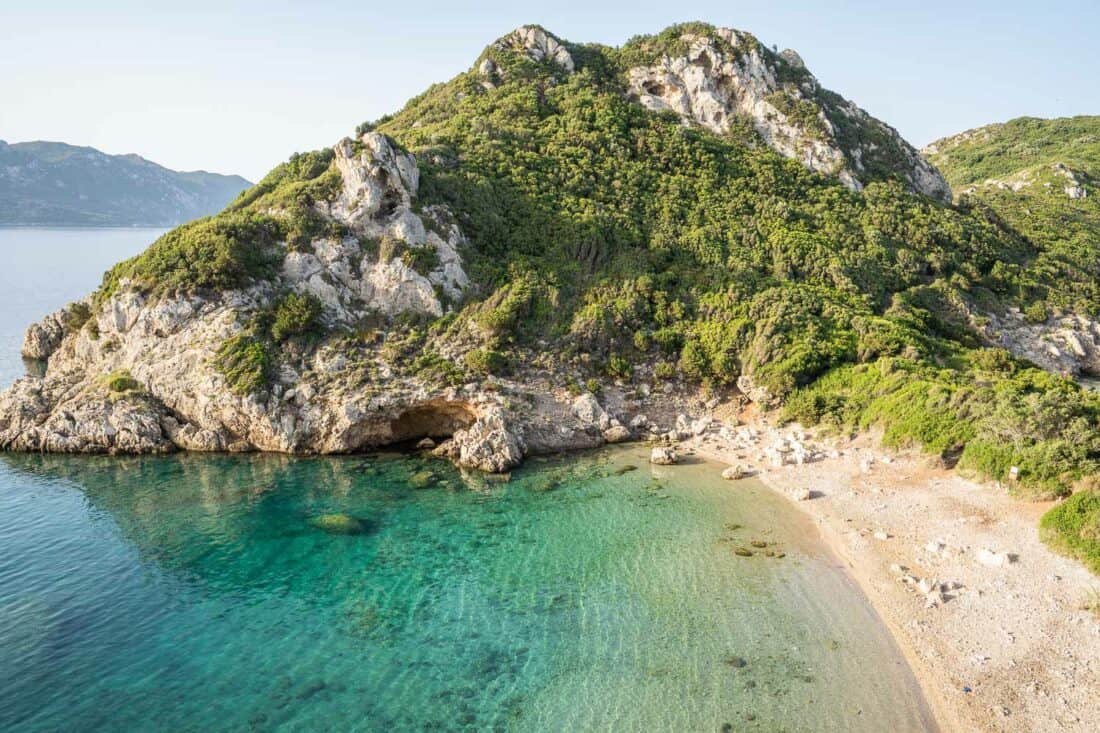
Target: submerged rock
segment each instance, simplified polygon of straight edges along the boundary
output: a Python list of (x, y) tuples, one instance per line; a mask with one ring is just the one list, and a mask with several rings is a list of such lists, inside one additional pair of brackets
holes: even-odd
[(332, 513), (312, 517), (308, 522), (315, 528), (330, 534), (353, 535), (366, 534), (369, 530), (369, 523), (351, 515), (339, 513)]

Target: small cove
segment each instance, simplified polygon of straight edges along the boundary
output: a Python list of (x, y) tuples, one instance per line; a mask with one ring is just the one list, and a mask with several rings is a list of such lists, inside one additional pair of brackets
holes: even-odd
[[(819, 541), (812, 525), (761, 484), (722, 482), (713, 463), (651, 468), (639, 448), (618, 449), (527, 464), (506, 483), (462, 475), (447, 464), (400, 455), (307, 459), (274, 456), (119, 458), (4, 455), (0, 464), (0, 627), (8, 657), (0, 708), (1, 727), (20, 730), (283, 729), (403, 730), (718, 730), (727, 722), (737, 730), (927, 730), (932, 727), (915, 681), (880, 621)], [(315, 526), (317, 516), (343, 514), (361, 521), (361, 534), (329, 533)], [(737, 557), (734, 548), (761, 539), (784, 558)]]
[[(932, 730), (917, 684), (889, 635), (850, 578), (817, 539), (817, 529), (786, 502), (756, 482), (724, 483), (713, 463), (651, 468), (642, 448), (630, 447), (528, 463), (506, 483), (459, 473), (447, 464), (396, 454), (306, 459), (261, 455), (124, 458), (0, 454), (0, 692), (0, 730), (75, 730), (721, 730)], [(158, 230), (0, 229), (12, 262), (0, 277), (0, 381), (5, 387), (24, 370), (17, 351), (26, 325), (96, 287), (103, 270), (155, 240)], [(326, 533), (316, 521), (327, 514), (352, 516), (361, 534)], [(785, 558), (737, 557), (733, 550), (755, 538)]]

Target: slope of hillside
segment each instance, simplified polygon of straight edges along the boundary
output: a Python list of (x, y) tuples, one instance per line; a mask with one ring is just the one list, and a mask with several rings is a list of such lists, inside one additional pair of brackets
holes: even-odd
[(1100, 462), (1100, 399), (992, 345), (989, 319), (1090, 295), (1041, 265), (1043, 249), (984, 206), (945, 204), (941, 176), (887, 126), (820, 88), (793, 53), (773, 54), (748, 34), (690, 23), (613, 48), (568, 43), (535, 26), (521, 28), (490, 45), (470, 70), (422, 94), (393, 116), (366, 125), (331, 149), (294, 156), (214, 217), (178, 228), (109, 273), (95, 296), (31, 328), (25, 352), (50, 361), (45, 379), (28, 378), (0, 397), (0, 444), (9, 449), (136, 452), (176, 448), (340, 452), (429, 435), (446, 441), (439, 450), (464, 465), (503, 471), (525, 455), (677, 430), (653, 420), (663, 393), (701, 387), (723, 397), (785, 407), (787, 418), (845, 428), (879, 424), (892, 444), (915, 444), (982, 475), (1013, 479), (1022, 492), (1061, 493)]
[(1035, 305), (1028, 320), (1039, 323), (1063, 310), (1096, 319), (1100, 295), (1100, 185), (1100, 115), (1049, 120), (1022, 118), (965, 132), (931, 144), (923, 151), (942, 169), (962, 198), (988, 207), (1038, 247), (1040, 254), (1033, 270), (1049, 272), (1062, 286), (1052, 290), (1040, 282), (1027, 282), (1025, 286), (1042, 291), (1051, 308), (1042, 309)]
[(171, 226), (219, 211), (250, 183), (239, 176), (228, 176), (201, 171), (187, 172), (172, 171), (135, 155), (108, 155), (89, 147), (78, 147), (56, 142), (31, 142), (11, 144), (0, 141), (0, 225), (112, 226)]

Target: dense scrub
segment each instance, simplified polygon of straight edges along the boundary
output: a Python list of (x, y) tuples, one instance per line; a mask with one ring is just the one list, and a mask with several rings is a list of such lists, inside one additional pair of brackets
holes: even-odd
[[(964, 205), (985, 207), (1029, 240), (1039, 251), (1028, 269), (1005, 268), (1009, 280), (1014, 283), (1019, 298), (1032, 306), (1033, 321), (1063, 309), (1094, 316), (1100, 315), (1100, 259), (1097, 255), (1097, 240), (1100, 229), (1100, 166), (1100, 116), (1057, 119), (1022, 118), (983, 128), (933, 144), (936, 152), (930, 156), (957, 190)], [(1065, 192), (1067, 187), (1080, 187), (1086, 195), (1073, 199)]]

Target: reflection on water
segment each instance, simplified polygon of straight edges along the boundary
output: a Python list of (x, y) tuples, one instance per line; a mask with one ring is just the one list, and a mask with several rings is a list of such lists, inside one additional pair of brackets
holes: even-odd
[[(732, 490), (709, 464), (651, 469), (640, 450), (624, 449), (564, 460), (532, 462), (506, 483), (460, 473), (447, 464), (400, 456), (295, 459), (275, 456), (189, 456), (126, 458), (3, 455), (0, 459), (0, 649), (0, 730), (721, 730), (926, 730), (929, 724), (911, 676), (875, 616), (815, 540), (812, 527), (766, 489), (749, 481)], [(754, 539), (769, 544), (750, 559), (733, 554)]]

